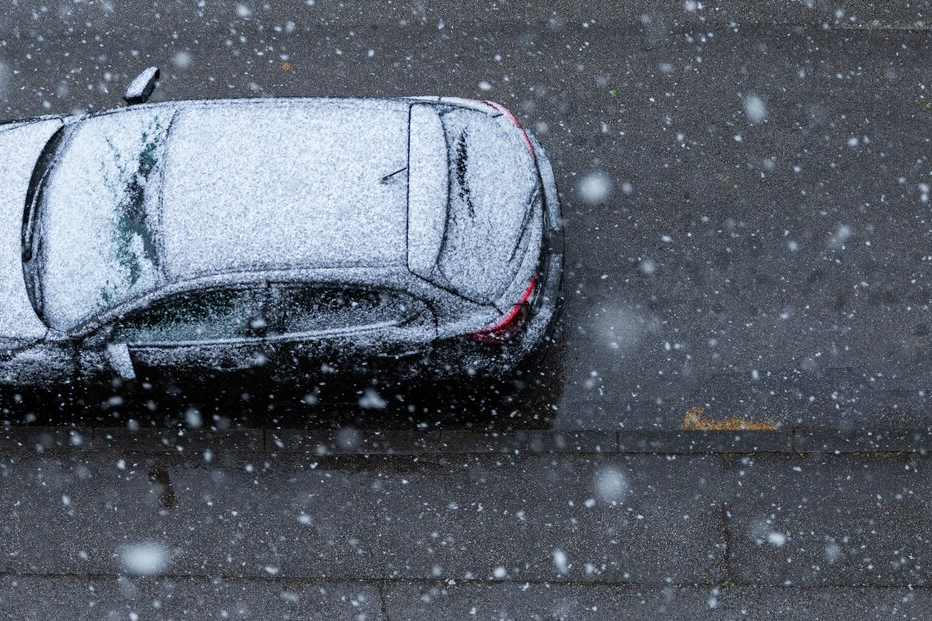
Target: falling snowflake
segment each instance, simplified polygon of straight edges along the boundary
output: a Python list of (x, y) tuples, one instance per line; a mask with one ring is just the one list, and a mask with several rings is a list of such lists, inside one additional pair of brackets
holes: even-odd
[(133, 544), (125, 546), (120, 550), (120, 558), (123, 568), (131, 574), (146, 576), (156, 575), (164, 571), (168, 564), (168, 554), (166, 549), (162, 544), (155, 542), (144, 542), (146, 543)]
[(367, 409), (383, 409), (387, 406), (387, 402), (382, 398), (380, 394), (371, 388), (368, 388), (364, 390), (363, 394), (359, 400), (360, 407)]
[(566, 553), (558, 548), (553, 551), (553, 561), (555, 567), (560, 574), (566, 574), (568, 571), (568, 559)]
[(745, 112), (750, 122), (754, 124), (762, 123), (767, 118), (768, 112), (765, 103), (759, 96), (753, 95), (748, 95), (744, 101), (744, 106)]
[(594, 485), (596, 494), (603, 502), (614, 504), (622, 500), (629, 490), (629, 484), (627, 475), (620, 469), (613, 467), (607, 467), (600, 470), (596, 473)]
[(604, 203), (609, 199), (612, 189), (612, 183), (610, 178), (602, 172), (595, 172), (584, 177), (579, 184), (579, 192), (584, 201), (591, 205), (599, 205)]

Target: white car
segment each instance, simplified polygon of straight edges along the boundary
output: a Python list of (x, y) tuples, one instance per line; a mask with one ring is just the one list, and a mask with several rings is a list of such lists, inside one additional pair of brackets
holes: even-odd
[(539, 143), (499, 104), (442, 97), (390, 99), (259, 99), (146, 103), (81, 117), (47, 117), (0, 124), (0, 384), (42, 385), (118, 375), (125, 379), (266, 367), (303, 378), (322, 369), (389, 367), (405, 377), (503, 376), (548, 342), (558, 307), (563, 258), (560, 208), (551, 165)]

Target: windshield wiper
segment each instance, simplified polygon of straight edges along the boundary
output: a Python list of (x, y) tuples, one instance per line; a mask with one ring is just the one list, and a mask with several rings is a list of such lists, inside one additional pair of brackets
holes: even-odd
[(43, 148), (32, 173), (26, 195), (23, 218), (21, 244), (23, 261), (28, 263), (34, 256), (34, 236), (39, 214), (39, 200), (42, 194), (41, 189), (44, 184), (50, 169), (50, 164), (53, 160), (64, 132), (64, 126), (55, 132)]
[(23, 264), (23, 274), (29, 299), (37, 315), (44, 320), (41, 286), (38, 271), (39, 241), (37, 231), (40, 215), (43, 191), (65, 129), (64, 126), (57, 130), (47, 142), (40, 154), (31, 176), (25, 199), (21, 238), (21, 252)]
[(399, 169), (382, 177), (381, 183), (386, 184), (391, 180), (397, 175), (407, 170), (407, 166)]

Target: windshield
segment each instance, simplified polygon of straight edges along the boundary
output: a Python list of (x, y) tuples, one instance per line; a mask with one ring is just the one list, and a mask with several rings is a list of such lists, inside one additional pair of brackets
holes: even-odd
[(54, 328), (66, 331), (99, 312), (153, 289), (162, 282), (158, 236), (159, 186), (163, 147), (173, 112), (168, 109), (150, 109), (102, 116), (82, 122), (64, 142), (60, 156), (39, 185), (35, 209), (32, 241), (27, 244), (34, 291), (38, 291), (36, 304), (46, 322)]

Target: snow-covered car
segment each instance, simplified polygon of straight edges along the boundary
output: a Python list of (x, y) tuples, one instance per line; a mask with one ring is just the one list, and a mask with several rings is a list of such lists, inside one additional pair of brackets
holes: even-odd
[(330, 371), (388, 368), (407, 378), (504, 377), (549, 342), (557, 311), (562, 271), (561, 215), (552, 168), (539, 142), (499, 104), (441, 97), (390, 99), (257, 99), (148, 103), (81, 117), (46, 117), (0, 125), (0, 384), (31, 385), (120, 377), (127, 379), (263, 367), (299, 377)]

